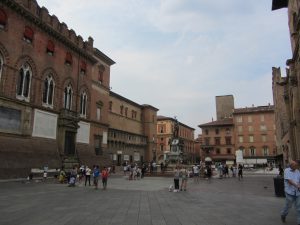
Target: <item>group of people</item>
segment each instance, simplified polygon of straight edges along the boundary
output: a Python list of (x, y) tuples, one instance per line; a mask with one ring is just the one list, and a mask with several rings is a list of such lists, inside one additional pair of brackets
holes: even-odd
[[(189, 174), (189, 173), (186, 167), (184, 166), (176, 166), (174, 172), (174, 190), (172, 187), (172, 185), (169, 189), (171, 192), (172, 188), (173, 190), (173, 192), (186, 191), (187, 189), (187, 182)], [(181, 186), (180, 183), (180, 177), (181, 179)]]
[(228, 177), (230, 177), (229, 170), (231, 171), (231, 175), (232, 177), (236, 177), (238, 174), (238, 178), (239, 180), (243, 179), (243, 165), (241, 164), (237, 165), (239, 166), (233, 165), (231, 165), (229, 169), (229, 166), (226, 164), (219, 164), (217, 168), (218, 169), (219, 177), (220, 179)]
[(63, 167), (61, 170), (58, 178), (60, 183), (64, 183), (67, 182), (69, 187), (75, 187), (76, 182), (80, 183), (85, 179), (84, 183), (86, 187), (88, 183), (88, 185), (91, 186), (91, 176), (93, 179), (93, 184), (95, 187), (95, 189), (99, 189), (98, 188), (99, 179), (103, 180), (102, 181), (104, 191), (107, 187), (107, 182), (110, 171), (110, 170), (111, 169), (104, 166), (101, 171), (99, 165), (94, 165), (92, 169), (87, 166), (82, 165), (78, 168), (77, 166), (74, 166), (68, 174), (65, 171)]
[(142, 166), (138, 166), (138, 164), (136, 163), (129, 164), (127, 161), (123, 163), (123, 168), (124, 176), (127, 176), (128, 174), (128, 180), (139, 180), (144, 177), (145, 173), (147, 169), (146, 165), (144, 163)]

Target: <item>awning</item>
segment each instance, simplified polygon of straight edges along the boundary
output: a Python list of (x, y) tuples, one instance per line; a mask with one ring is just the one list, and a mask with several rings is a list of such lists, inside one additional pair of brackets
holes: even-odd
[(288, 0), (273, 0), (272, 3), (272, 11), (275, 10), (288, 7)]

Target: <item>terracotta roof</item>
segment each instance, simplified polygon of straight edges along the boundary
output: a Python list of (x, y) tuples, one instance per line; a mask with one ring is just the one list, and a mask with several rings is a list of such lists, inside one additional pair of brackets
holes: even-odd
[(213, 121), (208, 123), (198, 125), (198, 127), (201, 127), (199, 128), (203, 127), (218, 126), (229, 126), (233, 125), (233, 118), (225, 118), (227, 119)]
[(250, 113), (256, 113), (267, 112), (274, 111), (274, 105), (269, 105), (265, 106), (260, 106), (254, 107), (238, 108), (234, 109), (233, 114), (237, 114)]

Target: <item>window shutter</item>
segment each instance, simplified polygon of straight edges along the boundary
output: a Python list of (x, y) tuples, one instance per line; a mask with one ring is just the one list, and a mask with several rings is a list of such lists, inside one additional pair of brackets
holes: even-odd
[(1, 8), (0, 11), (0, 25), (5, 26), (7, 22), (7, 16), (3, 10)]
[(26, 26), (25, 28), (24, 35), (25, 38), (30, 40), (31, 42), (33, 39), (34, 33), (32, 29), (30, 27)]

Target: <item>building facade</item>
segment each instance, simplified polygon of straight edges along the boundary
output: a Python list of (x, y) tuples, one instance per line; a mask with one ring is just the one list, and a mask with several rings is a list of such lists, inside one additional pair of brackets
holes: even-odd
[[(281, 146), (281, 150), (286, 157), (283, 161), (286, 162), (291, 159), (300, 159), (300, 113), (299, 115), (300, 107), (300, 88), (299, 84), (300, 76), (299, 48), (300, 14), (300, 5), (298, 0), (283, 0), (281, 1), (277, 0), (273, 0), (272, 5), (272, 10), (275, 10), (288, 7), (288, 23), (292, 54), (291, 55), (291, 59), (288, 59), (286, 63), (287, 67), (287, 72), (286, 77), (282, 77), (278, 72), (279, 79), (284, 80), (279, 84), (273, 85), (273, 94), (276, 94), (278, 88), (278, 85), (283, 86), (284, 94), (281, 99), (278, 98), (275, 103), (281, 106), (283, 101), (286, 108), (286, 113), (287, 117), (283, 116), (280, 116), (280, 112), (276, 113), (279, 117), (275, 118), (280, 121), (276, 122), (283, 125), (285, 122), (288, 127), (288, 132), (283, 137), (280, 132), (277, 136), (278, 142)], [(278, 106), (274, 110), (281, 110)]]
[(152, 161), (155, 157), (156, 145), (155, 141), (156, 137), (157, 109), (149, 105), (140, 105), (113, 92), (110, 92), (109, 111), (109, 125), (108, 144), (109, 154), (116, 165), (120, 165), (126, 161), (132, 163), (132, 162), (139, 163)]
[(233, 116), (235, 131), (235, 150), (242, 150), (243, 154), (244, 163), (250, 165), (275, 164), (277, 154), (275, 140), (275, 124), (274, 105), (268, 105), (264, 106), (241, 108), (234, 109)]
[(285, 85), (287, 78), (281, 76), (280, 68), (272, 67), (272, 81), (273, 99), (274, 103), (275, 121), (275, 138), (277, 153), (276, 157), (279, 164), (286, 166), (291, 158), (290, 147), (290, 140), (289, 133), (290, 125), (288, 119), (288, 114), (286, 105), (284, 101), (288, 101), (288, 95), (287, 90)]
[(202, 138), (201, 151), (202, 149), (201, 156), (202, 156), (201, 161), (204, 162), (204, 161), (208, 162), (212, 161), (216, 163), (234, 164), (235, 157), (234, 140), (235, 137), (234, 132), (234, 126), (232, 118), (225, 118), (227, 119), (218, 120), (203, 124), (199, 125), (202, 130), (201, 140)]
[[(23, 177), (28, 175), (31, 168), (40, 168), (44, 166), (51, 168), (77, 164), (93, 165), (94, 164), (107, 165), (112, 163), (112, 153), (109, 149), (109, 137), (114, 129), (118, 131), (122, 130), (123, 126), (117, 126), (111, 118), (110, 107), (111, 100), (115, 95), (110, 92), (110, 68), (115, 62), (93, 46), (93, 40), (90, 36), (86, 42), (64, 23), (59, 21), (55, 15), (49, 15), (48, 10), (38, 5), (35, 0), (5, 0), (0, 2), (0, 177)], [(146, 146), (143, 158), (151, 157), (149, 141), (156, 131), (155, 108), (145, 105), (142, 109), (144, 126), (136, 133), (126, 127), (125, 131), (140, 135), (142, 146), (146, 141)], [(155, 121), (150, 124), (150, 118)]]
[[(162, 116), (157, 116), (157, 141), (156, 154), (156, 158), (159, 163), (165, 161), (167, 157), (166, 155), (170, 152), (170, 143), (173, 137), (174, 127), (176, 121), (174, 118)], [(194, 142), (194, 131), (195, 129), (188, 126), (180, 122), (179, 123), (179, 128), (178, 135), (181, 145), (182, 150), (187, 163), (195, 163), (199, 156), (195, 151)]]

